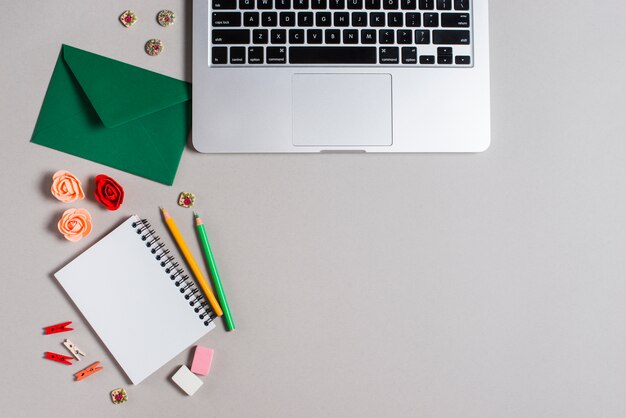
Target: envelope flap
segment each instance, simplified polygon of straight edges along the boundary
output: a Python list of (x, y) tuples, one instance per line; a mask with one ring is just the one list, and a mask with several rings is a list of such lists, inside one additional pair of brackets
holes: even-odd
[(155, 112), (189, 100), (191, 96), (191, 89), (188, 83), (125, 63), (75, 48), (67, 45), (63, 45), (63, 58), (72, 72), (105, 126), (110, 128), (115, 127)]

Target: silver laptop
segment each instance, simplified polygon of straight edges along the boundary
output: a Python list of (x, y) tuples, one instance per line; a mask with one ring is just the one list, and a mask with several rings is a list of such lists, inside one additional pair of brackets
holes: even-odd
[(486, 149), (490, 142), (488, 0), (193, 0), (193, 145), (198, 151), (207, 153), (360, 152), (478, 152)]

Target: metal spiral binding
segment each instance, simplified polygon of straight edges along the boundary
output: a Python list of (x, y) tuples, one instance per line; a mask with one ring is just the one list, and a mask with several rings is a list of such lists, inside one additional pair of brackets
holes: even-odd
[(155, 234), (155, 230), (150, 229), (151, 225), (145, 218), (132, 223), (132, 226), (145, 244), (147, 248), (150, 248), (151, 253), (164, 269), (186, 300), (188, 300), (191, 307), (198, 303), (194, 310), (198, 315), (199, 319), (203, 320), (204, 325), (207, 326), (218, 316), (210, 309), (210, 306), (193, 280), (189, 280), (189, 276), (185, 274), (183, 269), (179, 267), (179, 263), (175, 261), (174, 256), (170, 255), (169, 249), (164, 248), (165, 244), (160, 242), (160, 237)]

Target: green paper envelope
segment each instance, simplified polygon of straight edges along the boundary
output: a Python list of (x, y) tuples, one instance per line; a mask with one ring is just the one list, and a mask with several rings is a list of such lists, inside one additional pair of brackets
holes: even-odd
[(191, 89), (188, 83), (118, 61), (72, 47), (63, 44), (34, 131), (31, 142), (61, 151), (169, 185), (173, 183), (191, 124)]

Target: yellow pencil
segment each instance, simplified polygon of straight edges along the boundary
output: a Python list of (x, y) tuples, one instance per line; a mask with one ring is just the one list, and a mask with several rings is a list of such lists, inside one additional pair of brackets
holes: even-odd
[(208, 283), (204, 277), (198, 265), (192, 255), (173, 219), (164, 208), (161, 207), (161, 209), (165, 222), (178, 246), (197, 280), (200, 286), (207, 298), (214, 312), (218, 316), (222, 316), (223, 312)]

